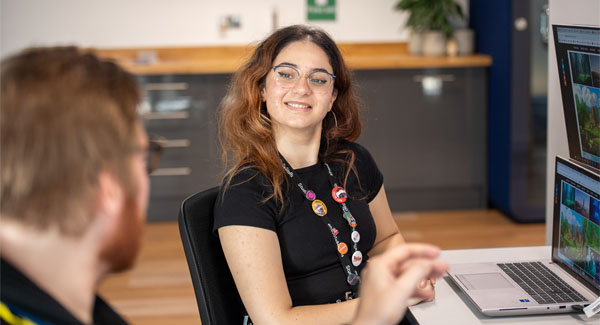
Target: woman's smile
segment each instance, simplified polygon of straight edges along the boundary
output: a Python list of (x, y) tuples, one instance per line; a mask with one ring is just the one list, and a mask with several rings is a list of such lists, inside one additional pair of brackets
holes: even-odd
[(313, 107), (309, 104), (304, 102), (292, 101), (288, 101), (283, 103), (290, 109), (294, 111), (301, 111), (299, 112), (310, 111), (312, 108)]

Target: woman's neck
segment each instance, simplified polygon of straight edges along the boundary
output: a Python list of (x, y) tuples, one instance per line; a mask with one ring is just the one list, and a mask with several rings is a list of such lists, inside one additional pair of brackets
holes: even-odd
[(303, 132), (298, 131), (294, 132), (287, 131), (285, 132), (275, 132), (275, 137), (277, 148), (280, 153), (294, 169), (298, 169), (314, 165), (318, 162), (318, 155), (320, 147), (321, 135), (320, 127), (318, 130), (314, 130)]

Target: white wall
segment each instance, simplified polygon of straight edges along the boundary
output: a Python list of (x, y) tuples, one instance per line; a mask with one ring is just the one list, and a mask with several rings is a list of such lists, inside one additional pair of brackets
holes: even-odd
[[(550, 29), (548, 53), (548, 124), (547, 167), (546, 194), (546, 242), (550, 245), (552, 237), (553, 190), (554, 178), (554, 156), (559, 155), (565, 157), (569, 157), (566, 129), (564, 117), (557, 64), (552, 29)], [(583, 25), (600, 26), (600, 1), (596, 0), (549, 0), (550, 16), (550, 24), (577, 25)]]
[[(306, 0), (255, 0), (251, 1), (237, 0), (173, 0), (167, 1), (129, 0), (0, 0), (0, 56), (3, 57), (25, 47), (36, 45), (72, 44), (106, 48), (223, 45), (247, 44), (264, 38), (273, 28), (273, 11), (277, 12), (279, 27), (297, 23), (306, 23)], [(337, 20), (333, 22), (323, 22), (315, 24), (325, 28), (337, 42), (405, 41), (409, 34), (403, 27), (407, 14), (392, 9), (398, 0), (337, 0)], [(241, 16), (241, 29), (230, 30), (223, 35), (218, 28), (220, 18), (228, 13)], [(458, 0), (466, 7), (468, 0)]]

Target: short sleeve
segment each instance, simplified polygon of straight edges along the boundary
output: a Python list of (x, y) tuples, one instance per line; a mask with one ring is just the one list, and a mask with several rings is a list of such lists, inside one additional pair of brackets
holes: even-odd
[(214, 208), (214, 222), (213, 231), (216, 232), (220, 228), (225, 226), (236, 225), (251, 226), (276, 231), (276, 222), (275, 218), (277, 214), (276, 208), (272, 201), (264, 202), (264, 198), (268, 196), (270, 186), (264, 177), (260, 174), (256, 175), (250, 170), (246, 170), (236, 175), (232, 180), (231, 185), (225, 190), (222, 186)]
[(383, 184), (383, 176), (374, 159), (367, 149), (358, 143), (349, 142), (348, 146), (355, 154), (355, 160), (354, 164), (356, 168), (358, 175), (361, 192), (366, 196), (366, 201), (369, 203), (376, 197)]

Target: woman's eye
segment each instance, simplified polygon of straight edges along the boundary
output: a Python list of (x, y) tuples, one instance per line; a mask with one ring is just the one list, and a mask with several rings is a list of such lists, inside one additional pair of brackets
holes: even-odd
[(292, 74), (289, 73), (279, 72), (280, 77), (284, 79), (291, 79), (293, 78)]

